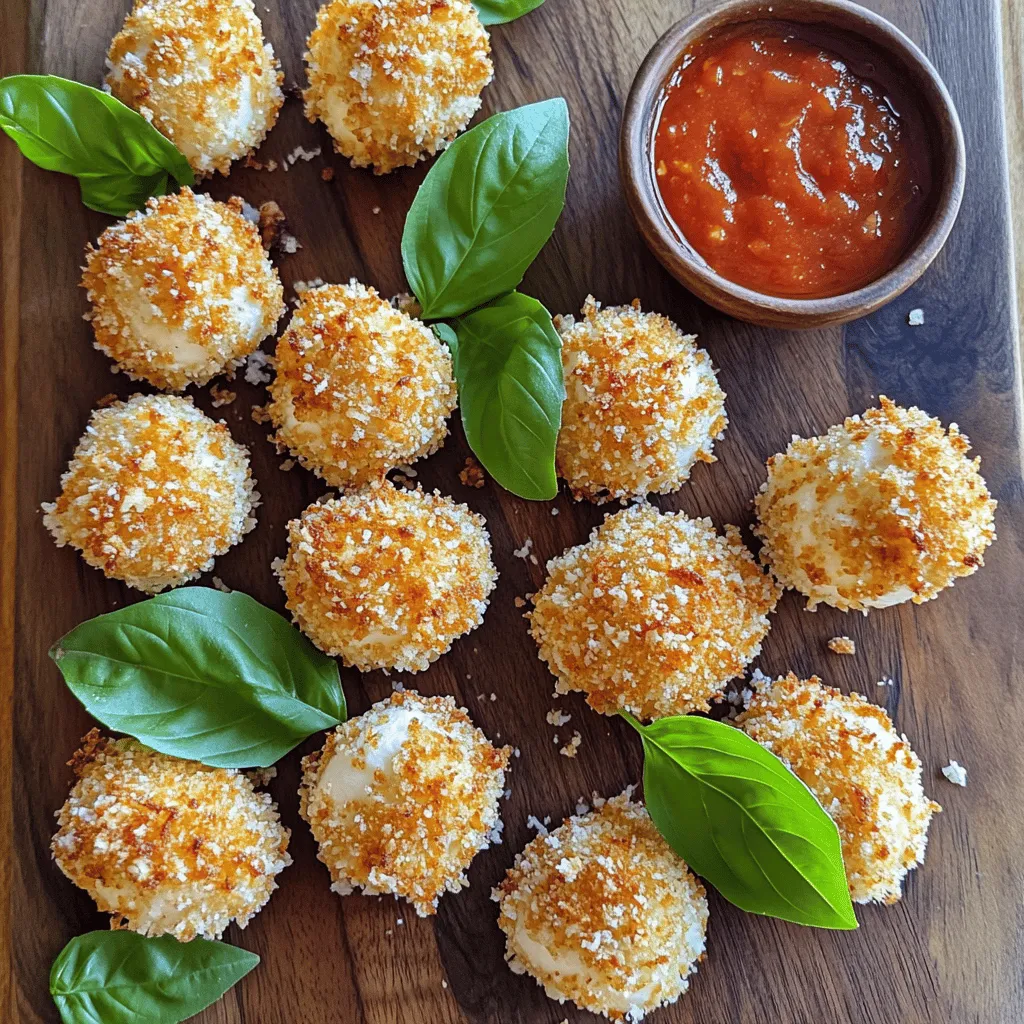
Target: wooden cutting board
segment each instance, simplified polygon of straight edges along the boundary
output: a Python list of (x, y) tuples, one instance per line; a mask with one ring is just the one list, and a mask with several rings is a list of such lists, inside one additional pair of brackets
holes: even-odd
[[(884, 394), (960, 424), (973, 441), (999, 506), (997, 542), (984, 569), (934, 602), (853, 616), (826, 609), (808, 615), (792, 592), (782, 601), (759, 663), (764, 671), (812, 673), (883, 703), (924, 760), (927, 791), (946, 807), (931, 827), (927, 864), (910, 876), (901, 904), (860, 909), (858, 933), (824, 933), (742, 914), (712, 894), (708, 955), (687, 996), (653, 1020), (712, 1024), (733, 1021), (1009, 1024), (1024, 1017), (1024, 827), (1017, 803), (1024, 776), (1024, 693), (1019, 642), (1024, 551), (1020, 386), (1014, 322), (997, 6), (989, 0), (870, 0), (923, 47), (945, 78), (962, 115), (970, 166), (963, 210), (946, 250), (916, 288), (888, 308), (845, 328), (790, 335), (740, 324), (703, 307), (659, 268), (631, 226), (618, 184), (616, 145), (621, 105), (641, 58), (663, 29), (698, 5), (684, 0), (550, 0), (537, 12), (492, 34), (497, 77), (485, 94), (484, 114), (561, 93), (570, 106), (572, 167), (566, 214), (523, 285), (556, 312), (575, 312), (589, 292), (611, 304), (635, 298), (699, 334), (721, 371), (731, 422), (714, 466), (698, 465), (691, 483), (659, 505), (746, 526), (765, 460), (796, 433), (817, 433)], [(554, 687), (513, 600), (542, 584), (544, 560), (583, 539), (603, 514), (562, 495), (550, 505), (519, 501), (492, 484), (470, 491), (457, 478), (468, 450), (458, 427), (442, 452), (419, 466), (420, 480), (482, 511), (491, 529), (501, 580), (484, 625), (413, 682), (425, 693), (454, 693), (489, 735), (521, 748), (504, 811), (506, 841), (473, 862), (470, 890), (444, 898), (435, 921), (421, 920), (393, 899), (333, 896), (296, 803), (299, 751), (284, 760), (272, 788), (293, 834), (294, 865), (282, 877), (282, 888), (249, 928), (226, 937), (262, 955), (262, 966), (197, 1021), (222, 1024), (545, 1024), (594, 1018), (548, 1001), (531, 980), (507, 971), (489, 890), (532, 834), (526, 816), (561, 818), (593, 790), (608, 796), (639, 780), (640, 745), (624, 723), (596, 715), (577, 697), (558, 700), (584, 738), (576, 760), (561, 757), (546, 719)], [(57, 550), (40, 523), (39, 503), (56, 495), (59, 475), (99, 398), (136, 390), (91, 345), (78, 283), (83, 246), (110, 222), (80, 205), (75, 183), (25, 165), (6, 140), (0, 143), (3, 178), (4, 459), (3, 595), (10, 661), (0, 665), (5, 879), (10, 902), (3, 1020), (56, 1021), (47, 992), (48, 966), (69, 937), (106, 923), (50, 862), (48, 842), (71, 775), (64, 763), (90, 724), (45, 653), (74, 624), (140, 596), (86, 566), (71, 549)], [(346, 167), (292, 97), (260, 156), (280, 161), (298, 145), (324, 147), (324, 156), (270, 173), (240, 168), (209, 186), (215, 196), (279, 201), (302, 248), (279, 263), (284, 281), (358, 278), (389, 295), (405, 289), (398, 247), (403, 221), (424, 167), (379, 178)], [(53, 72), (98, 85), (106, 49), (128, 6), (127, 0), (4, 0), (0, 14), (4, 71)], [(238, 380), (236, 402), (215, 411), (250, 448), (264, 503), (258, 529), (216, 566), (225, 583), (283, 610), (269, 564), (285, 548), (285, 524), (325, 489), (301, 468), (287, 474), (250, 411), (264, 393)], [(303, 83), (302, 55), (316, 0), (259, 0), (258, 9), (292, 87)], [(391, 692), (387, 677), (342, 673), (353, 714)], [(944, 782), (939, 770), (953, 757), (970, 770), (966, 791)], [(845, 632), (856, 639), (856, 658), (828, 654), (826, 639)], [(530, 537), (539, 565), (512, 555)], [(908, 328), (907, 312), (922, 307), (925, 326)]]

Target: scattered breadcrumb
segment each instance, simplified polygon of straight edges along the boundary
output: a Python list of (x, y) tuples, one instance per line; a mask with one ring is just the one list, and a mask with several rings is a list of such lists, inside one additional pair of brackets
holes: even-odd
[(332, 182), (335, 176), (335, 171), (333, 167), (328, 166), (323, 168), (320, 173), (321, 180), (325, 182)]
[(322, 153), (321, 147), (318, 146), (311, 150), (306, 150), (303, 146), (299, 145), (290, 153), (286, 156), (283, 166), (286, 172), (300, 159), (307, 163)]
[(259, 424), (265, 424), (270, 422), (270, 417), (265, 405), (253, 405), (251, 411), (251, 417), (253, 421)]
[(941, 769), (943, 776), (951, 783), (963, 787), (967, 786), (967, 770), (955, 760), (950, 760), (949, 764), (945, 766)]
[(572, 738), (568, 744), (560, 748), (559, 753), (564, 756), (570, 758), (576, 757), (577, 752), (582, 742), (582, 736), (578, 731), (574, 731)]
[(465, 467), (460, 471), (459, 477), (464, 486), (480, 489), (485, 485), (486, 477), (484, 470), (476, 460), (470, 455), (465, 461)]
[(231, 404), (236, 400), (236, 392), (232, 391), (217, 384), (213, 384), (210, 388), (210, 393), (212, 400), (212, 407), (217, 408)]
[(553, 708), (547, 712), (546, 717), (548, 724), (559, 727), (570, 721), (572, 716), (556, 708)]
[(907, 321), (910, 326), (919, 326), (925, 324), (924, 311), (920, 308), (915, 308), (910, 311), (908, 315)]
[(224, 593), (231, 593), (232, 589), (226, 585), (222, 579), (218, 576), (212, 576), (211, 581), (214, 588)]
[(523, 597), (517, 595), (514, 599), (514, 606), (517, 608), (522, 608), (526, 606), (527, 602)]
[(532, 552), (534, 542), (531, 537), (527, 537), (522, 547), (513, 550), (513, 555), (518, 558), (529, 561), (535, 565), (539, 564), (536, 556)]
[(856, 646), (854, 641), (850, 637), (843, 635), (834, 637), (828, 641), (828, 648), (835, 653), (845, 655), (856, 655)]
[(249, 385), (258, 386), (267, 384), (272, 380), (272, 375), (267, 369), (270, 362), (270, 357), (260, 349), (257, 349), (247, 357), (244, 378)]
[(274, 247), (279, 242), (286, 219), (284, 212), (275, 200), (267, 200), (259, 206), (259, 226), (263, 247), (268, 250)]
[(297, 463), (295, 459), (289, 458), (283, 461), (280, 465), (280, 470), (284, 472), (289, 472), (294, 469)]

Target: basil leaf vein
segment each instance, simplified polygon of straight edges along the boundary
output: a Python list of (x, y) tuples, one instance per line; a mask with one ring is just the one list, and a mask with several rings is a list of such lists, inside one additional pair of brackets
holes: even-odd
[(73, 938), (55, 959), (50, 976), (50, 991), (64, 1024), (177, 1024), (210, 1006), (260, 962), (258, 955), (227, 944), (198, 938), (183, 944), (171, 936), (148, 938), (131, 931), (95, 931)]
[(452, 348), (454, 370), (459, 390), (460, 413), (469, 445), (486, 470), (506, 489), (523, 498), (547, 501), (558, 493), (554, 459), (564, 393), (560, 338), (545, 307), (536, 299), (514, 291), (452, 322), (457, 343)]
[(402, 241), (402, 255), (406, 276), (427, 320), (457, 317), (515, 288), (551, 234), (563, 208), (568, 175), (568, 111), (564, 99), (556, 98), (496, 114), (458, 138), (436, 161), (420, 187), (407, 215)]
[(508, 23), (529, 13), (543, 4), (545, 0), (473, 0), (481, 21), (485, 26), (489, 26)]
[(337, 665), (282, 617), (240, 592), (225, 593), (206, 587), (184, 587), (82, 623), (59, 641), (50, 652), (71, 690), (93, 716), (109, 728), (133, 736), (158, 751), (220, 767), (268, 767), (312, 733), (333, 727), (347, 716)]
[(837, 827), (802, 781), (773, 754), (732, 726), (696, 716), (668, 717), (644, 726), (628, 715), (623, 715), (640, 733), (644, 748), (644, 794), (651, 818), (674, 850), (729, 901), (744, 910), (810, 926), (838, 929), (856, 929)]
[(79, 181), (83, 203), (91, 209), (121, 217), (142, 206), (150, 196), (165, 194), (172, 186), (172, 177), (178, 186), (194, 184), (194, 175), (185, 157), (174, 145), (139, 114), (105, 92), (71, 80), (46, 75), (16, 75), (0, 79), (0, 128), (13, 139), (25, 157), (42, 168), (75, 176)]

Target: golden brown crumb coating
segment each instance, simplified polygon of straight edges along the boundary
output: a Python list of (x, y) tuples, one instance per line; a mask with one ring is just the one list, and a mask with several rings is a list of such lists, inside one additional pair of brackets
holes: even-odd
[(344, 895), (359, 886), (367, 894), (391, 893), (411, 901), (420, 917), (436, 913), (438, 898), (446, 891), (456, 892), (469, 884), (465, 873), (476, 853), (499, 839), (502, 827), (498, 809), (511, 748), (496, 749), (451, 697), (422, 697), (414, 691), (402, 691), (330, 732), (323, 749), (304, 759), (299, 808), (318, 844), (318, 857), (330, 870), (333, 890)]
[(261, 244), (258, 227), (242, 214), (243, 202), (236, 197), (223, 204), (185, 187), (178, 193), (148, 200), (146, 209), (106, 229), (95, 247), (88, 246), (82, 284), (87, 292), (96, 347), (115, 361), (116, 367), (133, 379), (144, 379), (159, 388), (180, 391), (190, 384), (204, 385), (217, 374), (236, 369), (272, 332), (284, 310), (283, 291), (278, 275)]
[(530, 621), (540, 655), (557, 678), (557, 691), (582, 690), (593, 708), (609, 715), (624, 709), (644, 719), (708, 709), (710, 701), (759, 653), (779, 591), (770, 577), (759, 568), (734, 527), (728, 525), (723, 538), (708, 519), (689, 519), (683, 512), (662, 514), (652, 505), (638, 504), (611, 515), (591, 535), (589, 540), (547, 563), (548, 579), (535, 596)]
[(759, 680), (747, 707), (735, 721), (752, 738), (779, 757), (805, 783), (838, 826), (851, 896), (855, 902), (895, 903), (900, 897), (902, 882), (908, 871), (924, 861), (930, 818), (942, 808), (923, 793), (921, 763), (904, 736), (899, 735), (884, 710), (855, 693), (848, 695), (822, 684), (816, 676), (804, 681), (791, 674), (777, 680)]
[(112, 925), (152, 936), (171, 934), (183, 942), (199, 936), (217, 940), (232, 921), (243, 928), (268, 900), (277, 886), (276, 876), (292, 861), (287, 851), (289, 837), (268, 794), (256, 791), (251, 780), (238, 770), (209, 767), (198, 762), (156, 753), (131, 739), (109, 740), (93, 729), (72, 761), (77, 780), (58, 816), (59, 829), (51, 842), (54, 859), (67, 877), (91, 895), (101, 912), (112, 914)]
[(497, 578), (484, 519), (446, 496), (401, 489), (385, 483), (357, 493), (311, 505), (300, 518), (289, 523), (288, 557), (275, 565), (295, 622), (322, 650), (365, 672), (378, 668), (420, 672), (449, 649), (455, 639), (479, 626)]
[(95, 411), (61, 482), (62, 491), (54, 503), (43, 503), (44, 523), (60, 546), (69, 544), (79, 550), (87, 563), (133, 587), (151, 593), (182, 584), (212, 567), (215, 557), (227, 551), (255, 526), (253, 511), (259, 499), (249, 469), (248, 450), (234, 441), (223, 423), (215, 423), (184, 397), (139, 395)]
[(695, 345), (696, 335), (684, 335), (672, 321), (657, 313), (642, 313), (637, 299), (629, 306), (603, 308), (589, 295), (578, 320), (571, 316), (555, 318), (562, 341), (562, 356), (566, 393), (557, 448), (557, 469), (577, 497), (599, 502), (677, 491), (688, 478), (695, 461), (713, 462), (713, 441), (720, 439), (726, 427), (725, 398), (707, 353)]
[(444, 147), (464, 128), (481, 105), (480, 94), (493, 77), (489, 39), (473, 4), (465, 0), (330, 0), (318, 10), (316, 26), (308, 40), (306, 58), (310, 83), (304, 94), (308, 120), (322, 119), (334, 140), (335, 149), (358, 167), (372, 166), (378, 175), (414, 163)]
[(387, 471), (433, 453), (442, 445), (447, 433), (447, 419), (457, 403), (450, 352), (425, 325), (389, 305), (375, 290), (353, 281), (346, 285), (328, 285), (307, 290), (276, 348), (276, 376), (270, 388), (271, 401), (266, 410), (277, 429), (275, 440), (334, 487), (355, 488), (382, 478)]
[(704, 890), (658, 832), (641, 802), (631, 802), (628, 792), (599, 804), (595, 811), (567, 818), (560, 827), (529, 842), (492, 896), (500, 905), (499, 924), (506, 936), (506, 959), (514, 973), (529, 973), (553, 1000), (574, 1002), (579, 1007), (615, 1020), (639, 1021), (646, 1013), (677, 1000), (689, 987), (690, 978), (704, 954), (708, 911)]
[(257, 149), (276, 120), (283, 100), (281, 71), (272, 49), (264, 40), (262, 25), (250, 0), (138, 0), (109, 48), (107, 82), (114, 96), (140, 113), (177, 146), (200, 177), (215, 170), (228, 175), (231, 163)]
[(993, 541), (995, 504), (979, 471), (980, 459), (968, 459), (969, 442), (952, 423), (946, 432), (940, 422), (915, 407), (905, 410), (881, 395), (880, 407), (850, 418), (821, 437), (795, 438), (784, 452), (768, 459), (768, 478), (755, 500), (758, 522), (754, 530), (764, 543), (760, 557), (785, 587), (793, 587), (807, 597), (809, 610), (823, 602), (845, 611), (885, 607), (909, 600), (920, 604), (982, 566), (984, 549)]

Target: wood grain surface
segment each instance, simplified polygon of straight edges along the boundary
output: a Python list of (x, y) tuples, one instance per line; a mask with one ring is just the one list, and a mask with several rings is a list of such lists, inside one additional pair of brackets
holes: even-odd
[[(911, 292), (869, 318), (841, 328), (792, 335), (743, 325), (711, 312), (672, 281), (643, 247), (627, 216), (615, 167), (620, 104), (641, 58), (663, 29), (696, 6), (688, 0), (550, 0), (533, 15), (492, 32), (496, 78), (485, 94), (484, 114), (552, 95), (566, 95), (573, 122), (568, 206), (555, 234), (523, 284), (557, 313), (576, 310), (590, 291), (606, 303), (639, 300), (699, 334), (720, 369), (732, 422), (713, 466), (698, 465), (691, 484), (658, 504), (746, 526), (766, 459), (795, 433), (817, 433), (884, 394), (958, 423), (973, 441), (999, 505), (997, 542), (984, 569), (932, 603), (851, 616), (826, 609), (808, 615), (793, 593), (783, 599), (759, 664), (765, 672), (813, 672), (883, 703), (925, 761), (926, 790), (946, 808), (932, 825), (926, 865), (911, 875), (901, 904), (858, 909), (858, 933), (824, 933), (744, 915), (712, 895), (708, 956), (686, 997), (653, 1021), (917, 1024), (1011, 1024), (1024, 1018), (1024, 821), (1014, 808), (1024, 775), (1021, 603), (1024, 560), (1020, 362), (1016, 339), (998, 5), (986, 0), (874, 0), (869, 5), (907, 30), (937, 64), (958, 104), (968, 144), (968, 183), (962, 213), (943, 255)], [(466, 502), (487, 516), (502, 577), (484, 625), (413, 682), (424, 693), (455, 693), (489, 736), (520, 747), (504, 812), (506, 841), (473, 862), (470, 890), (443, 900), (436, 920), (423, 921), (393, 899), (333, 896), (296, 803), (298, 752), (284, 760), (272, 789), (292, 830), (294, 863), (268, 906), (247, 929), (225, 937), (262, 955), (263, 965), (197, 1020), (205, 1024), (551, 1024), (595, 1018), (549, 1001), (531, 981), (506, 970), (489, 890), (530, 836), (527, 815), (559, 819), (593, 791), (614, 794), (639, 777), (640, 746), (625, 724), (590, 713), (578, 696), (558, 699), (584, 737), (577, 759), (562, 758), (545, 719), (553, 687), (513, 599), (540, 586), (545, 559), (582, 540), (602, 514), (563, 495), (550, 505), (521, 502), (495, 487), (467, 490), (457, 478), (468, 450), (458, 428), (443, 450), (418, 466), (422, 483)], [(47, 845), (70, 779), (64, 763), (90, 724), (45, 654), (52, 641), (80, 621), (139, 597), (53, 545), (40, 522), (39, 503), (50, 498), (91, 410), (103, 395), (136, 391), (91, 345), (78, 283), (82, 248), (110, 222), (80, 205), (76, 183), (26, 165), (6, 140), (0, 143), (3, 360), (0, 707), (0, 884), (10, 903), (0, 922), (0, 1020), (56, 1021), (47, 990), (48, 965), (69, 937), (105, 923), (52, 864)], [(283, 281), (361, 279), (389, 295), (404, 289), (398, 245), (404, 216), (425, 168), (379, 177), (346, 168), (292, 98), (260, 155), (280, 159), (298, 145), (324, 147), (323, 157), (272, 173), (240, 169), (209, 186), (214, 195), (279, 200), (303, 248), (279, 263)], [(128, 0), (5, 0), (0, 6), (0, 71), (51, 72), (98, 84), (106, 48), (124, 16)], [(217, 576), (278, 609), (284, 607), (269, 564), (285, 547), (285, 523), (324, 491), (304, 470), (287, 473), (249, 412), (265, 393), (237, 380), (238, 401), (215, 411), (250, 448), (264, 503), (256, 531), (216, 565)], [(258, 9), (292, 86), (303, 84), (302, 44), (313, 22), (316, 0), (259, 0)], [(1021, 163), (1022, 14), (1006, 0), (1004, 31), (1017, 34), (1006, 54), (1016, 163)], [(386, 676), (342, 673), (354, 714), (391, 691)], [(971, 772), (966, 791), (946, 784), (939, 770), (953, 757)], [(856, 638), (856, 658), (832, 656), (824, 643), (839, 632)], [(531, 536), (540, 565), (512, 555)], [(907, 311), (924, 308), (925, 326), (908, 328)]]

